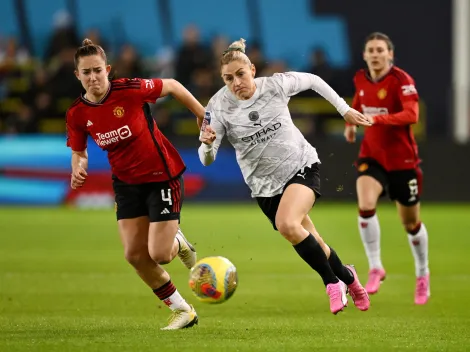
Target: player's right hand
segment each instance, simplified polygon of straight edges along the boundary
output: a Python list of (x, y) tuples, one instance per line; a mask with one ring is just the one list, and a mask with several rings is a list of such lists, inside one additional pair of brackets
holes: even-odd
[(77, 166), (72, 172), (71, 179), (71, 187), (72, 189), (76, 189), (82, 187), (86, 179), (87, 175), (87, 173), (85, 169), (84, 170), (81, 166)]
[(347, 125), (345, 128), (344, 134), (345, 138), (348, 143), (353, 143), (356, 141), (356, 137), (357, 127), (354, 125)]
[(347, 113), (343, 116), (344, 120), (350, 124), (354, 125), (371, 126), (373, 122), (371, 118), (367, 116), (363, 115), (363, 114), (356, 110), (351, 108)]
[(207, 145), (210, 145), (215, 141), (216, 137), (216, 133), (212, 128), (210, 125), (206, 125), (204, 131), (201, 131), (201, 136), (200, 134), (199, 140), (203, 143)]

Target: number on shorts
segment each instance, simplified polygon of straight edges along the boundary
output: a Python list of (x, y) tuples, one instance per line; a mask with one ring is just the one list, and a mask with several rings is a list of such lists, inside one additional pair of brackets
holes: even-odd
[(166, 201), (170, 204), (168, 205), (172, 205), (171, 190), (172, 189), (167, 189), (167, 196), (165, 196), (165, 190), (162, 189), (161, 191), (162, 197), (162, 201)]
[(418, 195), (418, 183), (416, 177), (408, 182), (408, 186), (410, 191), (410, 196), (409, 201), (411, 202), (416, 200), (416, 196)]

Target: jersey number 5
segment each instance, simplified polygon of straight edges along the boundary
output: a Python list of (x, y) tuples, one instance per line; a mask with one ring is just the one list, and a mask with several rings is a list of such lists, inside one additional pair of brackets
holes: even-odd
[(416, 200), (416, 196), (418, 195), (418, 183), (416, 178), (413, 179), (408, 182), (408, 183), (410, 194), (410, 196), (409, 201), (411, 202)]
[(167, 189), (167, 195), (165, 195), (165, 190), (162, 189), (161, 191), (162, 197), (162, 201), (165, 201), (169, 203), (169, 205), (172, 205), (171, 190), (172, 189)]

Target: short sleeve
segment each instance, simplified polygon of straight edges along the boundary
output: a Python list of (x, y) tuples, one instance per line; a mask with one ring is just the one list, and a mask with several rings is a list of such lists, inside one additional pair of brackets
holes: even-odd
[(87, 147), (87, 138), (88, 134), (84, 126), (80, 126), (80, 125), (70, 110), (66, 114), (66, 145), (74, 151), (84, 151)]
[(140, 88), (139, 92), (141, 97), (144, 102), (153, 103), (160, 97), (162, 90), (163, 84), (162, 80), (157, 78), (152, 78), (154, 79), (140, 79), (141, 85), (140, 83)]

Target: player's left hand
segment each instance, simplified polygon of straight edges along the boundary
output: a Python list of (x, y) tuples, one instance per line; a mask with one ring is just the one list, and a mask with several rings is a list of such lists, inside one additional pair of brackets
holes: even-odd
[(211, 145), (215, 140), (216, 138), (216, 133), (212, 128), (210, 125), (206, 125), (204, 131), (201, 131), (201, 134), (199, 140), (203, 143), (207, 145)]
[(373, 122), (371, 118), (367, 116), (363, 115), (363, 114), (356, 110), (351, 108), (343, 117), (345, 121), (353, 125), (370, 126), (374, 123)]

